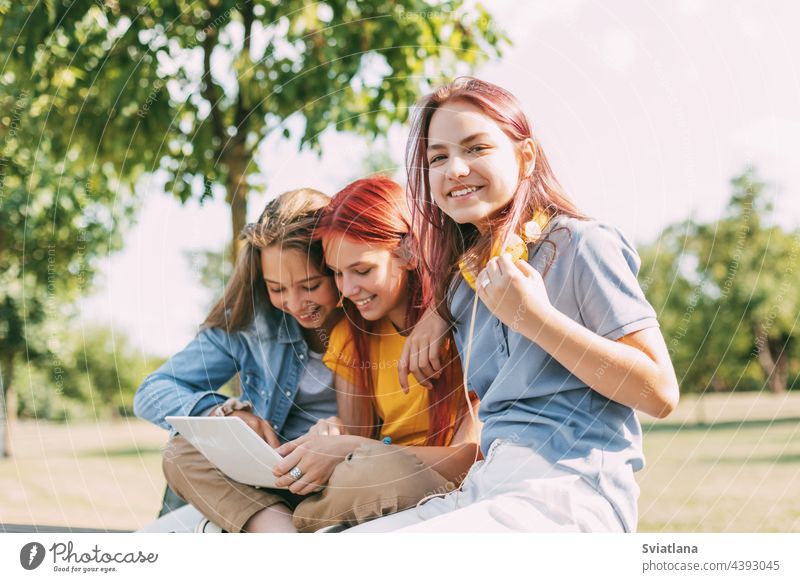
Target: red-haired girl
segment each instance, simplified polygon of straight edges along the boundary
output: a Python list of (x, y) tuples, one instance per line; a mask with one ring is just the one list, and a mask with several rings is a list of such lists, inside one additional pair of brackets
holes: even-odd
[(639, 263), (635, 249), (616, 228), (584, 217), (564, 194), (517, 100), (506, 89), (469, 77), (440, 88), (420, 101), (412, 127), (407, 162), (414, 213), (430, 271), (436, 275), (434, 302), (443, 318), (454, 322), (456, 342), (468, 369), (465, 380), (480, 398), (481, 446), (486, 458), (473, 468), (458, 491), (357, 529), (374, 531), (404, 529), (415, 531), (635, 531), (638, 490), (633, 474), (643, 466), (642, 431), (633, 409), (663, 418), (678, 403), (678, 383), (655, 315), (636, 279)]
[[(453, 347), (440, 376), (431, 380), (429, 389), (412, 380), (406, 391), (399, 382), (398, 363), (407, 337), (430, 302), (430, 283), (423, 273), (419, 259), (419, 245), (410, 225), (411, 217), (405, 193), (397, 183), (385, 177), (374, 177), (353, 182), (336, 195), (324, 212), (316, 231), (323, 241), (327, 266), (332, 270), (343, 299), (345, 318), (332, 329), (324, 362), (334, 371), (339, 417), (321, 425), (317, 434), (309, 434), (279, 448), (286, 457), (276, 471), (279, 485), (289, 485), (291, 491), (305, 495), (325, 485), (319, 496), (308, 498), (294, 513), (294, 521), (299, 531), (309, 531), (334, 522), (353, 525), (416, 505), (425, 496), (451, 490), (464, 476), (478, 453), (470, 420), (465, 418), (466, 404), (460, 364)], [(302, 476), (295, 481), (289, 472), (295, 467)]]

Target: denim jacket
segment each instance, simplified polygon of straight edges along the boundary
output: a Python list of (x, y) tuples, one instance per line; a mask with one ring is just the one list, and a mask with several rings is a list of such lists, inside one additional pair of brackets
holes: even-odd
[(181, 351), (172, 357), (157, 370), (146, 378), (135, 394), (134, 411), (137, 416), (175, 432), (165, 419), (166, 416), (197, 416), (205, 414), (210, 408), (225, 401), (228, 397), (216, 391), (236, 374), (240, 374), (242, 392), (240, 399), (252, 402), (254, 414), (269, 421), (281, 441), (286, 441), (281, 432), (291, 409), (308, 356), (308, 347), (296, 320), (278, 309), (260, 310), (250, 328), (231, 334), (217, 328), (205, 328)]

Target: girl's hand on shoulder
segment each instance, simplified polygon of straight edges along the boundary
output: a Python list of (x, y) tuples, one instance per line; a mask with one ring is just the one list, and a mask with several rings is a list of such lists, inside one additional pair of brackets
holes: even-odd
[(409, 392), (408, 374), (413, 375), (419, 384), (431, 389), (432, 385), (431, 380), (439, 377), (444, 366), (440, 356), (448, 328), (447, 324), (438, 314), (435, 309), (427, 309), (423, 314), (406, 340), (398, 365), (399, 381), (404, 393)]
[[(313, 435), (309, 433), (282, 445), (276, 451), (285, 458), (273, 469), (273, 474), (277, 477), (276, 482), (277, 487), (288, 487), (291, 492), (300, 495), (306, 495), (316, 491), (326, 485), (336, 467), (346, 456), (350, 451), (346, 445), (347, 437), (326, 435)], [(303, 476), (296, 480), (288, 473), (295, 467), (299, 468)]]
[(497, 257), (492, 258), (476, 280), (478, 296), (492, 313), (501, 321), (516, 332), (523, 323), (536, 325), (547, 318), (550, 312), (555, 309), (550, 302), (541, 274), (525, 261), (521, 260), (514, 263), (507, 252)]

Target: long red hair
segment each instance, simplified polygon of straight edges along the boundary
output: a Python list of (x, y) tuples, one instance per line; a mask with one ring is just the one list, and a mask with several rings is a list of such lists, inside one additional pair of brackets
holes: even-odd
[[(410, 195), (412, 202), (414, 230), (418, 233), (423, 246), (427, 270), (437, 274), (432, 297), (441, 315), (448, 321), (452, 321), (447, 297), (458, 273), (458, 264), (463, 261), (474, 273), (478, 273), (489, 257), (493, 241), (506, 239), (509, 233), (519, 233), (522, 225), (541, 212), (550, 219), (564, 215), (581, 219), (587, 218), (567, 196), (556, 178), (541, 146), (535, 138), (530, 124), (518, 100), (503, 88), (472, 77), (461, 77), (446, 85), (440, 87), (419, 101), (414, 112), (406, 153), (406, 162)], [(507, 207), (491, 220), (489, 231), (492, 235), (482, 237), (474, 225), (457, 223), (431, 201), (427, 148), (429, 128), (432, 117), (439, 108), (456, 101), (468, 103), (493, 120), (513, 142), (519, 143), (529, 138), (534, 142), (535, 164), (532, 172), (526, 176), (521, 171), (516, 192)]]
[[(401, 186), (389, 178), (382, 176), (374, 176), (351, 183), (335, 195), (322, 214), (316, 233), (324, 241), (337, 234), (354, 241), (389, 249), (409, 261), (407, 281), (409, 302), (404, 328), (409, 331), (416, 325), (431, 299), (431, 281), (419, 259), (419, 242), (411, 227), (411, 214), (407, 198)], [(378, 322), (366, 321), (353, 303), (345, 297), (343, 306), (351, 333), (356, 361), (348, 364), (356, 370), (355, 392), (345, 399), (348, 405), (345, 410), (339, 411), (344, 423), (352, 432), (372, 438), (379, 437), (381, 426), (375, 401), (374, 380), (370, 358), (369, 340), (375, 334)], [(452, 437), (466, 409), (461, 373), (453, 342), (447, 341), (447, 365), (438, 380), (432, 380), (434, 386), (430, 392), (428, 445), (446, 445)]]

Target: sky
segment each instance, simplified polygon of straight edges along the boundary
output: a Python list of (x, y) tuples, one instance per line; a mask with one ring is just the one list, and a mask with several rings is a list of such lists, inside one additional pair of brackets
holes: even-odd
[[(652, 241), (666, 225), (692, 216), (705, 222), (720, 218), (730, 193), (729, 179), (753, 163), (770, 183), (777, 221), (788, 229), (800, 226), (800, 39), (796, 32), (800, 2), (678, 0), (673, 2), (562, 0), (558, 2), (501, 0), (485, 3), (498, 24), (514, 41), (500, 60), (485, 63), (475, 75), (511, 90), (523, 104), (558, 178), (581, 208), (593, 217), (619, 226), (637, 245)], [(174, 353), (192, 339), (205, 315), (211, 298), (192, 267), (191, 252), (222, 249), (232, 235), (228, 207), (221, 201), (181, 204), (162, 190), (157, 176), (136, 185), (143, 204), (137, 224), (126, 234), (124, 250), (104, 259), (96, 292), (81, 302), (82, 323), (109, 325), (126, 333), (143, 353), (164, 356)], [(322, 137), (324, 156), (298, 151), (295, 142), (271, 138), (259, 149), (258, 163), (268, 187), (266, 194), (249, 198), (248, 220), (255, 220), (268, 198), (303, 185), (333, 194), (359, 175), (372, 145), (359, 137), (329, 132)], [(388, 149), (398, 164), (402, 161), (406, 131), (398, 126), (387, 137)]]

